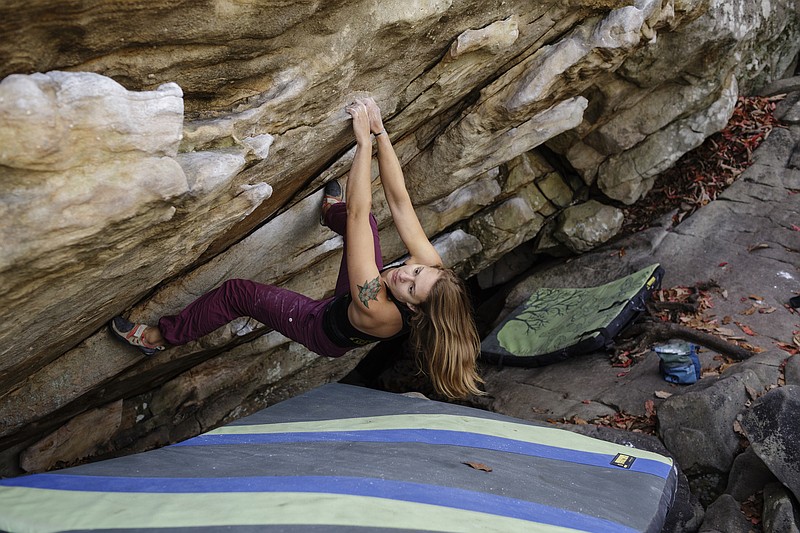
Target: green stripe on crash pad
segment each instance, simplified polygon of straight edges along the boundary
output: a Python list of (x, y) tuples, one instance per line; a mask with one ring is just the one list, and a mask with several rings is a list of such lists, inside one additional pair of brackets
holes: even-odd
[[(250, 493), (164, 494), (85, 492), (13, 487), (0, 487), (0, 528), (7, 531), (45, 532), (84, 529), (198, 527), (216, 527), (250, 525), (335, 525), (355, 527), (398, 528), (434, 531), (455, 531), (564, 533), (578, 530), (477, 512), (389, 499), (322, 493)], [(58, 526), (53, 523), (53, 516), (59, 516)], [(42, 516), (41, 509), (49, 510)]]
[(336, 431), (424, 429), (457, 431), (497, 437), (585, 452), (612, 455), (620, 453), (659, 462), (671, 467), (673, 463), (671, 459), (656, 453), (596, 439), (562, 429), (521, 424), (485, 418), (443, 414), (411, 414), (409, 415), (388, 415), (327, 420), (247, 425), (228, 425), (208, 432), (204, 435), (287, 433)]

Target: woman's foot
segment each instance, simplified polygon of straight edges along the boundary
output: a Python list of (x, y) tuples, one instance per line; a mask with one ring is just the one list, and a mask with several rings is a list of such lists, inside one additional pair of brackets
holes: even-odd
[(160, 333), (157, 328), (150, 327), (144, 324), (136, 324), (132, 323), (120, 316), (115, 316), (109, 323), (109, 329), (113, 336), (125, 343), (137, 348), (148, 356), (152, 356), (158, 351), (164, 350), (166, 347)]
[(325, 186), (323, 199), (321, 209), (322, 213), (320, 219), (320, 224), (326, 227), (325, 220), (327, 212), (330, 206), (343, 201), (343, 190), (338, 180), (331, 180)]

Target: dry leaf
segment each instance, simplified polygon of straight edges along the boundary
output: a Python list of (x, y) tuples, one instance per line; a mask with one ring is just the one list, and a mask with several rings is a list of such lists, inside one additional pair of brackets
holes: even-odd
[(749, 298), (756, 301), (760, 301), (764, 300), (764, 297), (757, 295), (749, 295)]
[(654, 395), (658, 398), (663, 399), (669, 398), (673, 394), (666, 391), (655, 391)]
[(744, 324), (737, 322), (735, 322), (738, 327), (746, 334), (750, 336), (755, 336), (756, 334), (750, 327)]
[(765, 349), (760, 347), (755, 346), (745, 342), (741, 342), (739, 345), (743, 348), (749, 351), (756, 353), (761, 353), (765, 351)]
[(740, 311), (739, 314), (748, 316), (754, 314), (755, 312), (758, 308), (755, 306), (751, 306), (751, 307), (743, 311)]
[(738, 420), (734, 420), (733, 424), (733, 428), (734, 432), (740, 435), (745, 436), (746, 436), (742, 427), (739, 421)]
[(720, 327), (715, 330), (721, 335), (728, 336), (732, 336), (734, 335), (734, 331), (728, 328), (724, 328)]
[(577, 425), (586, 425), (587, 423), (587, 421), (579, 417), (575, 416), (574, 415), (571, 421), (573, 421), (571, 422)]
[(731, 316), (726, 316), (728, 315), (724, 316), (722, 320), (722, 324), (725, 325), (730, 324), (733, 320)]
[(753, 245), (749, 247), (748, 248), (748, 252), (752, 252), (756, 250), (762, 249), (769, 248), (769, 245), (765, 243), (758, 243), (760, 244)]
[(645, 403), (645, 410), (648, 416), (655, 416), (656, 412), (655, 407), (653, 400), (646, 400)]
[(492, 468), (484, 464), (476, 462), (463, 462), (462, 464), (469, 466), (474, 469), (483, 471), (488, 472), (492, 472)]
[(763, 308), (759, 309), (759, 313), (764, 314), (770, 314), (776, 311), (776, 308), (772, 307), (766, 307), (768, 308)]

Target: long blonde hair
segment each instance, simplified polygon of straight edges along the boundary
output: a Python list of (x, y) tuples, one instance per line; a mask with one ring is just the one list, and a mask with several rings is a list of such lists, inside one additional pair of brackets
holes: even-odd
[(471, 394), (480, 395), (484, 394), (477, 385), (484, 382), (477, 372), (476, 361), (480, 351), (480, 340), (472, 314), (470, 300), (463, 282), (452, 270), (433, 266), (441, 272), (441, 276), (433, 285), (425, 301), (417, 305), (418, 310), (412, 318), (410, 340), (421, 365), (428, 373), (436, 391), (452, 399), (464, 398)]

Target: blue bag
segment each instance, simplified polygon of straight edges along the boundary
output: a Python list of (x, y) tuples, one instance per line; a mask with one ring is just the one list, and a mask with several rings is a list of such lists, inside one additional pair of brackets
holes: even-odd
[(694, 384), (701, 376), (701, 367), (699, 359), (697, 355), (697, 346), (693, 344), (683, 341), (671, 341), (671, 342), (654, 346), (654, 350), (660, 358), (659, 369), (665, 381), (677, 384)]

